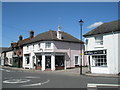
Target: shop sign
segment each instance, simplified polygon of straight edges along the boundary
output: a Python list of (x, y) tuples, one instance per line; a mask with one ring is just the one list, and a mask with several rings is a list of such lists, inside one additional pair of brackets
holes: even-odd
[(84, 55), (91, 55), (102, 54), (106, 54), (108, 52), (105, 50), (96, 50), (94, 51), (86, 51), (85, 50)]

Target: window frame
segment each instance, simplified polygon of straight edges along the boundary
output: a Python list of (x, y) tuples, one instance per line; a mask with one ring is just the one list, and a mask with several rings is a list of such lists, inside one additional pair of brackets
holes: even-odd
[[(29, 56), (25, 56), (25, 65), (29, 65), (30, 63), (30, 57)], [(28, 62), (29, 62), (29, 63), (28, 64)]]
[[(75, 65), (79, 65), (79, 56), (77, 55), (74, 56), (75, 63)], [(77, 62), (76, 64), (76, 58), (75, 57), (78, 57)]]
[(103, 45), (103, 35), (99, 35), (95, 36), (95, 44), (98, 45)]
[[(107, 55), (92, 55), (92, 65), (90, 66), (95, 67), (107, 67), (108, 66), (107, 61)], [(102, 57), (103, 57), (103, 58), (102, 59)]]
[[(47, 49), (51, 49), (52, 48), (52, 44), (49, 40), (49, 42), (45, 42), (45, 48)], [(50, 44), (50, 48), (49, 46)]]

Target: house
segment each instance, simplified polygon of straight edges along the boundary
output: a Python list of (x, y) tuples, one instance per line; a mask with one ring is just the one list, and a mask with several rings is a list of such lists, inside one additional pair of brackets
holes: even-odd
[(29, 34), (30, 34), (29, 38), (25, 38), (24, 40), (22, 35), (19, 36), (19, 39), (16, 44), (17, 44), (15, 47), (13, 46), (12, 45), (13, 49), (14, 52), (12, 56), (13, 60), (13, 66), (16, 67), (22, 68), (23, 66), (22, 67), (23, 63), (23, 44), (28, 41), (34, 37), (34, 33), (32, 29)]
[[(57, 31), (50, 30), (46, 32), (39, 34), (30, 40), (28, 42), (24, 43), (23, 48), (23, 68), (33, 69), (44, 70), (57, 70), (61, 69), (72, 68), (80, 65), (80, 57), (81, 59), (80, 52), (80, 45), (84, 45), (84, 43), (78, 39), (67, 33), (60, 30), (60, 28), (59, 26)], [(83, 57), (82, 57), (83, 59), (85, 58)]]
[(89, 63), (89, 71), (92, 73), (99, 73), (103, 74), (101, 73), (108, 74), (116, 74), (120, 73), (120, 46), (119, 48), (120, 40), (120, 28), (118, 24), (119, 22), (120, 24), (120, 20), (117, 20), (115, 21), (104, 23), (96, 28), (83, 35), (85, 38), (85, 50), (84, 54), (87, 55), (87, 59)]
[(3, 63), (2, 65), (7, 66), (12, 66), (12, 57), (13, 51), (12, 47), (10, 47), (2, 51), (2, 55), (1, 53), (2, 56), (1, 56)]
[(23, 66), (22, 62), (23, 64), (23, 44), (28, 41), (34, 37), (34, 33), (31, 29), (29, 38), (23, 39), (22, 35), (19, 36), (19, 40), (16, 42), (11, 42), (11, 46), (2, 52), (2, 54), (4, 58), (4, 65), (8, 66), (19, 67), (19, 68), (23, 67), (22, 64)]
[(2, 51), (6, 50), (8, 48), (6, 47), (0, 47), (0, 65), (4, 65), (4, 57), (3, 59)]

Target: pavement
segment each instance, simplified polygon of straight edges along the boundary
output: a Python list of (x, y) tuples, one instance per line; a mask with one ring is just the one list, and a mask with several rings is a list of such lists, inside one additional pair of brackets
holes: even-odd
[[(9, 69), (21, 70), (31, 72), (31, 71), (40, 72), (47, 73), (58, 74), (71, 75), (78, 75), (76, 76), (80, 75), (80, 68), (79, 67), (70, 69), (62, 70), (48, 71), (44, 71), (31, 69), (27, 69), (12, 67), (4, 66), (0, 66), (2, 68), (9, 68), (7, 69), (11, 68)], [(120, 75), (112, 74), (103, 74), (89, 73), (88, 71), (88, 67), (83, 67), (82, 70), (82, 74), (86, 76), (92, 76), (105, 77), (120, 77)]]

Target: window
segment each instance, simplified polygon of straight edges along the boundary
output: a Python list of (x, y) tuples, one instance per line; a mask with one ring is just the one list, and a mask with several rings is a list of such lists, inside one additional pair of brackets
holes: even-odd
[(103, 45), (103, 36), (101, 35), (97, 36), (95, 36), (95, 41), (96, 45)]
[(40, 50), (41, 46), (40, 42), (39, 44), (38, 42), (38, 50)]
[(86, 45), (88, 45), (88, 39), (86, 39), (85, 42)]
[(34, 43), (33, 45), (33, 52), (34, 50)]
[(27, 52), (29, 50), (29, 46), (27, 46)]
[(42, 56), (37, 56), (36, 60), (37, 58), (37, 66), (42, 66)]
[(55, 65), (56, 67), (63, 66), (64, 66), (64, 56), (55, 56)]
[(51, 48), (51, 42), (46, 42), (46, 44), (45, 48)]
[(106, 55), (95, 55), (93, 56), (92, 57), (92, 66), (99, 66), (97, 67), (102, 66), (107, 66), (107, 62)]
[(26, 64), (29, 64), (29, 56), (26, 56)]
[(75, 65), (78, 64), (78, 56), (75, 56)]
[(10, 58), (10, 64), (12, 64), (12, 58)]

